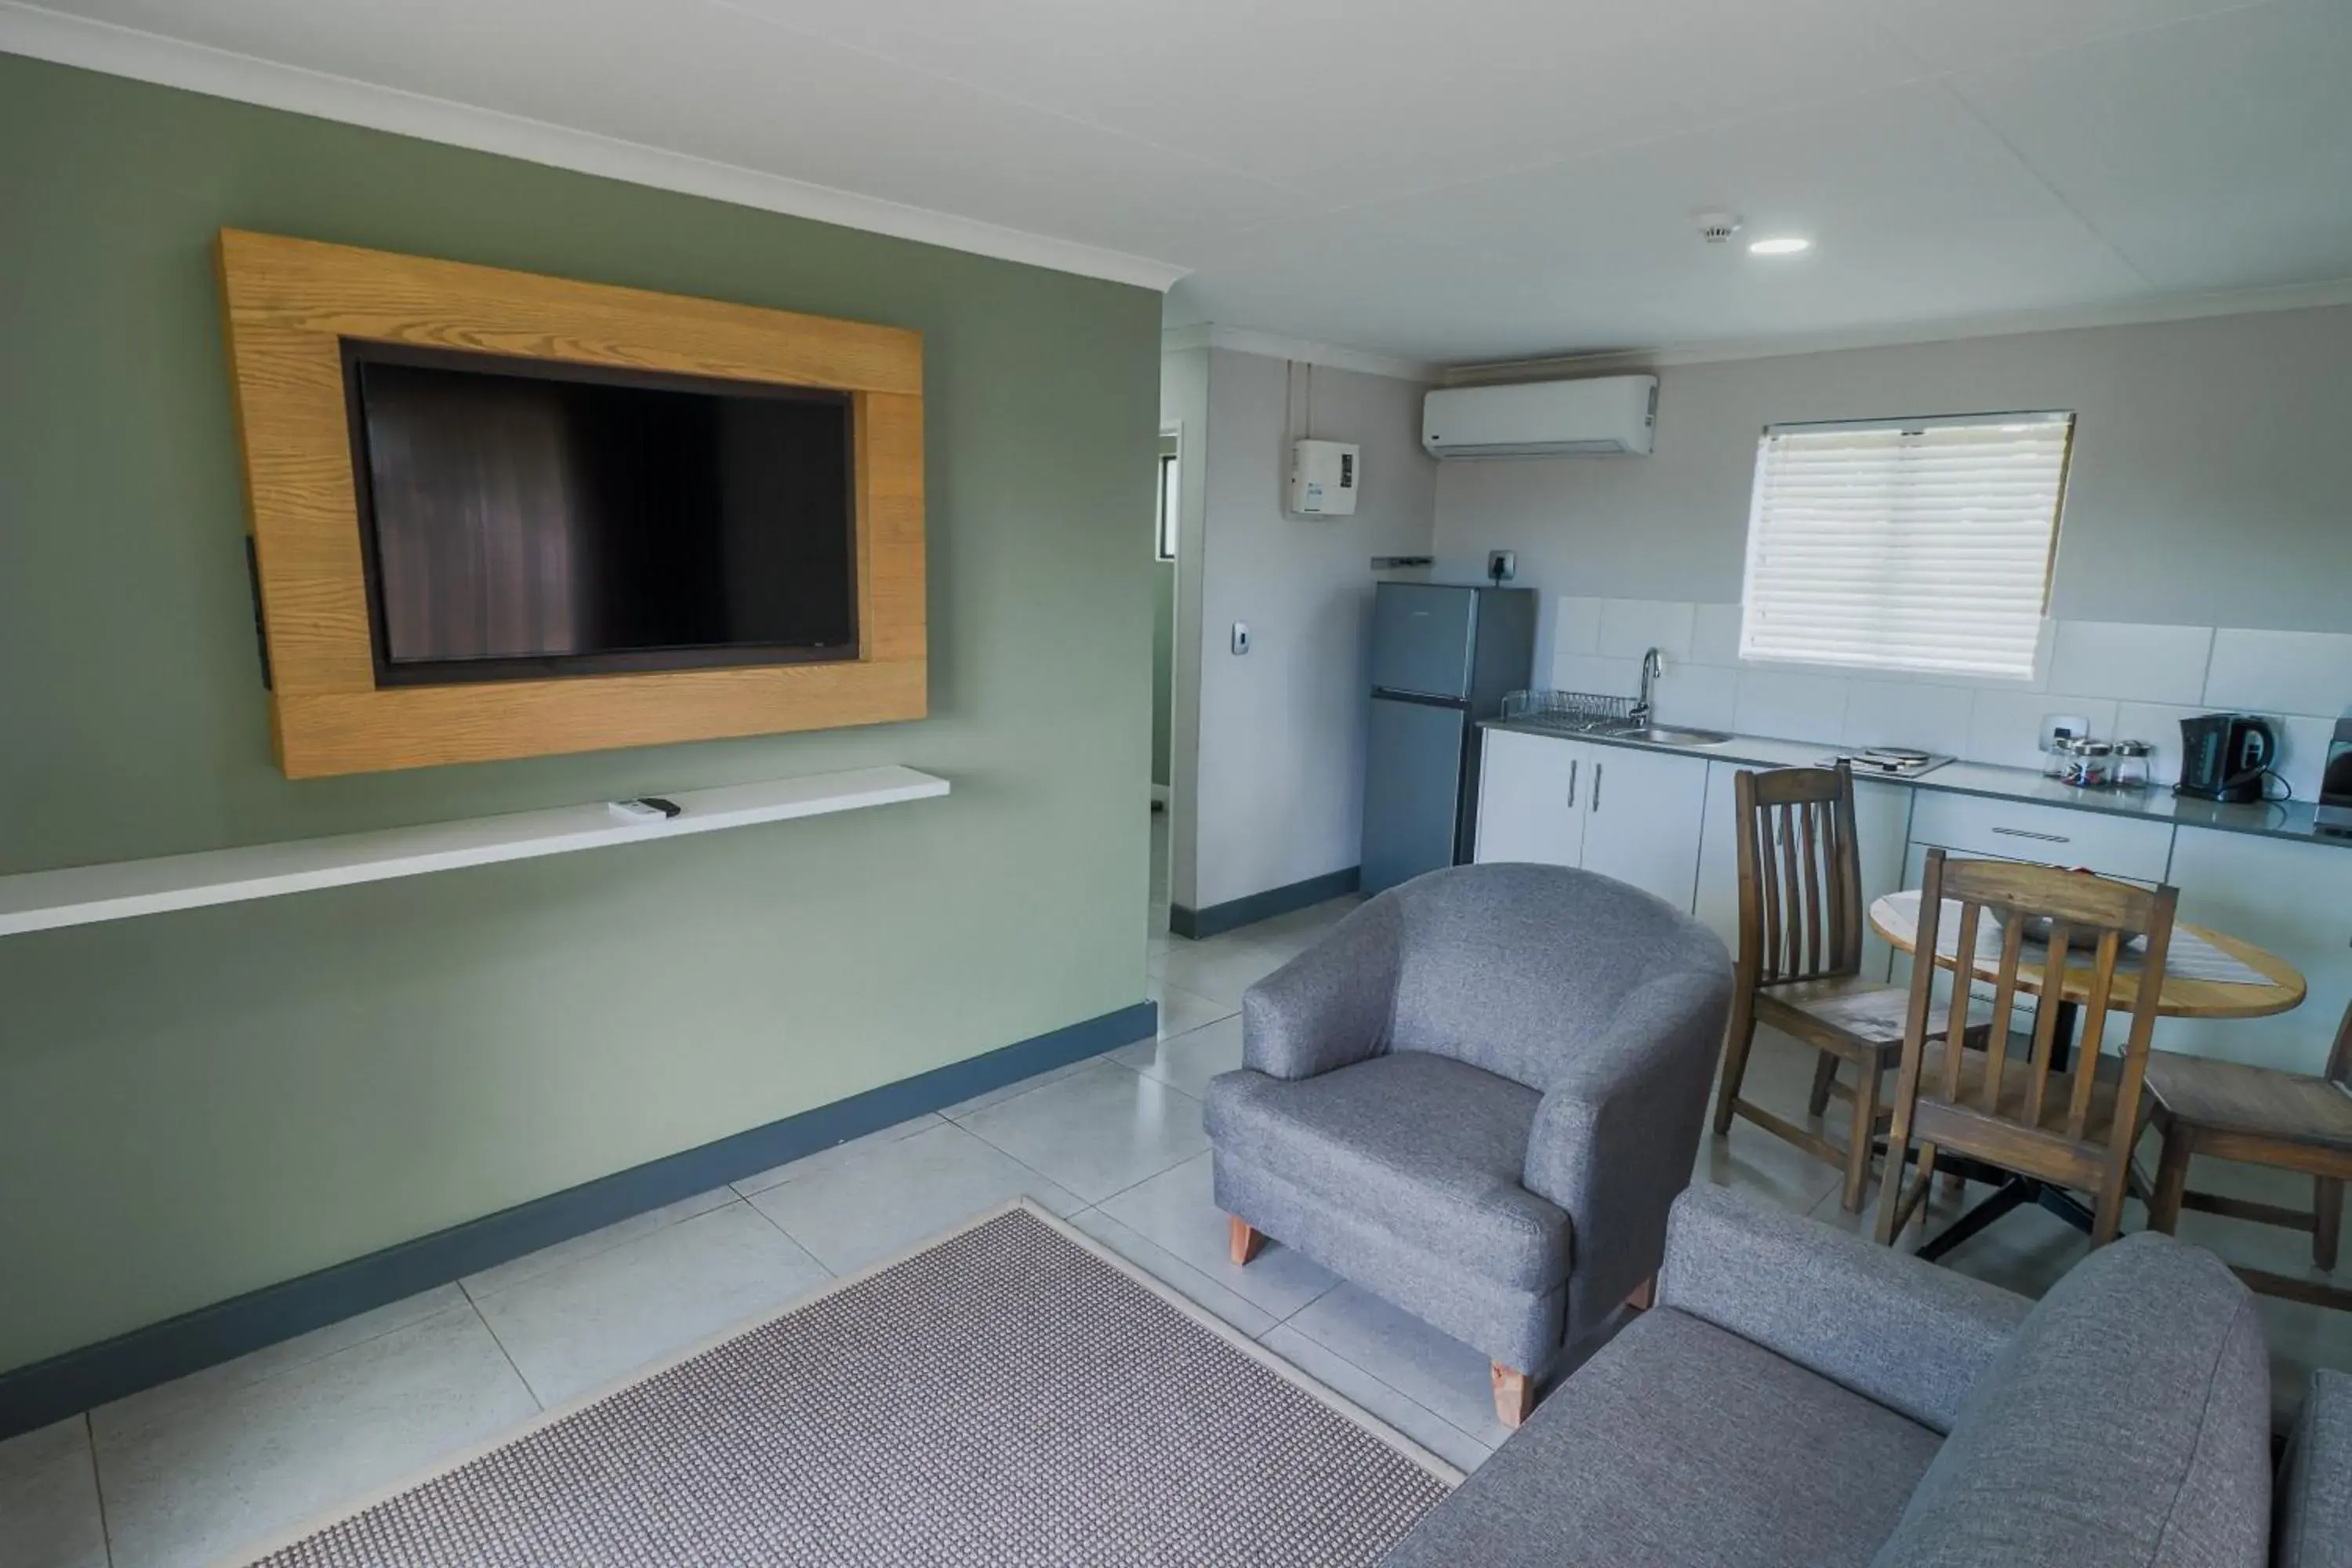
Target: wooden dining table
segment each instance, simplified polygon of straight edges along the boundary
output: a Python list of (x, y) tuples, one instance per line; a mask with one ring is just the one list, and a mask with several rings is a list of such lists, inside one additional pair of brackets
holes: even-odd
[[(2161, 979), (2157, 1009), (2160, 1016), (2213, 1019), (2252, 1018), (2284, 1013), (2301, 1005), (2308, 991), (2305, 976), (2289, 962), (2230, 934), (2184, 921), (2175, 921), (2174, 935), (2190, 934), (2261, 976), (2260, 982), (2200, 978), (2168, 971)], [(2032, 1203), (2086, 1233), (2092, 1228), (2092, 1212), (2071, 1194), (2048, 1184), (1970, 1162), (1964, 1174), (1996, 1184), (1995, 1194), (1917, 1248), (1917, 1256), (1933, 1261), (2018, 1206)], [(2020, 962), (2016, 973), (2019, 991), (2035, 996), (2037, 1008), (2055, 1005), (2060, 1010), (2053, 1031), (2058, 1053), (2070, 1051), (2080, 1006), (2089, 1000), (2093, 979), (2088, 952), (2072, 952), (2053, 993), (2046, 963)], [(1916, 890), (1886, 895), (1872, 902), (1867, 915), (1872, 929), (1895, 949), (1916, 957)], [(2109, 1011), (2128, 1013), (2137, 1008), (2142, 974), (2137, 968), (2117, 968), (2109, 997)], [(1980, 944), (1968, 966), (1970, 980), (1998, 981), (2001, 956), (1997, 946), (1988, 951)], [(1961, 965), (1958, 952), (1937, 952), (1936, 966), (1957, 974)]]
[[(2168, 972), (2163, 978), (2157, 1006), (2160, 1016), (2219, 1019), (2252, 1018), (2288, 1012), (2304, 1003), (2307, 987), (2304, 975), (2289, 962), (2230, 934), (2184, 921), (2175, 922), (2174, 932), (2193, 935), (2265, 977), (2263, 984), (2210, 980)], [(1873, 902), (1868, 914), (1873, 930), (1900, 952), (1914, 953), (1916, 920), (1903, 918), (1906, 908), (1916, 911), (1917, 892), (1890, 894)], [(2067, 966), (2058, 998), (2071, 1008), (2088, 1001), (2092, 982), (2089, 951), (2077, 949)], [(2137, 1007), (2141, 974), (2137, 968), (2118, 968), (2110, 996), (2110, 1011), (2129, 1013)], [(2048, 982), (2043, 964), (2021, 961), (2016, 973), (2019, 989), (2038, 998), (2045, 995)], [(1980, 941), (1970, 978), (1997, 982), (2000, 967), (1999, 945), (1985, 948)], [(1957, 956), (1938, 952), (1936, 962), (1940, 969), (1957, 971)]]

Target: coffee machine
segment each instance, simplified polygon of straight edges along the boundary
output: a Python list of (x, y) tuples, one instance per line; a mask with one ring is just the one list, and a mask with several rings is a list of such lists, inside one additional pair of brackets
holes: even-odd
[(2175, 790), (2178, 795), (2227, 803), (2255, 802), (2264, 797), (2264, 779), (2276, 762), (2279, 749), (2275, 729), (2264, 719), (2242, 714), (2215, 713), (2181, 720), (2183, 744), (2180, 779)]
[(2337, 721), (2325, 764), (2315, 823), (2320, 831), (2337, 837), (2352, 837), (2352, 718), (2344, 718)]

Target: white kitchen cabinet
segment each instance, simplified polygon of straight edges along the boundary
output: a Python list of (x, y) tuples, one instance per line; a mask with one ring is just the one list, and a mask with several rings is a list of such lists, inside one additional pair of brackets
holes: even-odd
[(1589, 772), (1585, 758), (1591, 748), (1574, 742), (1508, 731), (1490, 730), (1485, 731), (1475, 858), (1478, 862), (1517, 861), (1575, 867), (1580, 864), (1586, 815), (1578, 786)]
[(1582, 786), (1587, 807), (1580, 863), (1583, 868), (1639, 887), (1686, 912), (1692, 908), (1702, 837), (1709, 764), (1695, 758), (1622, 747), (1588, 747), (1590, 779)]
[(1582, 867), (1643, 888), (1684, 910), (1690, 908), (1698, 859), (1708, 764), (1697, 759), (1498, 730), (1486, 731), (1475, 858), (1481, 862), (1524, 861)]
[(2154, 1038), (2158, 1047), (2306, 1073), (2321, 1072), (2332, 1039), (2352, 994), (2352, 847), (2185, 826), (2176, 832), (2168, 880), (2180, 890), (2177, 918), (2243, 939), (2287, 961), (2304, 973), (2310, 990), (2303, 1005), (2269, 1018), (2231, 1020), (2168, 1019), (2159, 1021)]
[[(1736, 776), (1740, 771), (1766, 771), (1736, 763), (1708, 763), (1704, 831), (1694, 913), (1736, 951), (1738, 940)], [(1857, 779), (1854, 785), (1857, 847), (1864, 911), (1874, 900), (1916, 883), (1905, 881), (1906, 848), (1915, 793), (1911, 785)], [(1862, 973), (1874, 980), (1885, 980), (1890, 973), (1891, 947), (1870, 931), (1865, 920)]]
[(1915, 846), (1942, 846), (1953, 858), (1989, 858), (2085, 868), (2107, 877), (2138, 881), (2151, 886), (2163, 880), (2172, 847), (2172, 825), (2114, 814), (1922, 788), (1911, 819), (1910, 837)]

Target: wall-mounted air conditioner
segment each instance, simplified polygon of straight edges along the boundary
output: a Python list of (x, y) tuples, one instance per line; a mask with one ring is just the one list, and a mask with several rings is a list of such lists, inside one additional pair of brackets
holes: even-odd
[(1653, 448), (1658, 383), (1654, 376), (1640, 375), (1581, 380), (1447, 388), (1430, 392), (1424, 398), (1423, 441), (1427, 452), (1438, 458), (1549, 455), (1649, 454)]

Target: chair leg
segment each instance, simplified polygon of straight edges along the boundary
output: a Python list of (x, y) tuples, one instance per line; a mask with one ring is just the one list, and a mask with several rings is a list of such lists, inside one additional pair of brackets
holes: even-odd
[(1822, 1051), (1818, 1058), (1808, 1103), (1809, 1117), (1821, 1118), (1825, 1112), (1840, 1064), (1838, 1058)]
[[(1842, 1206), (1845, 1213), (1858, 1214), (1862, 1211), (1872, 1162), (1872, 1147), (1879, 1100), (1880, 1071), (1868, 1063), (1857, 1064), (1857, 1078), (1853, 1092), (1847, 1161)], [(1891, 1178), (1899, 1180), (1900, 1171), (1891, 1169)], [(1833, 1060), (1824, 1055), (1824, 1062)]]
[(1626, 1304), (1637, 1310), (1648, 1310), (1654, 1308), (1659, 1276), (1654, 1273), (1637, 1285), (1626, 1299)]
[(2343, 1218), (2346, 1184), (2342, 1178), (2315, 1177), (2315, 1212), (2314, 1260), (2322, 1270), (2333, 1270), (2337, 1263)]
[(2186, 1129), (2176, 1124), (2163, 1129), (2158, 1167), (2148, 1201), (2148, 1222), (2150, 1230), (2168, 1235), (2174, 1233), (2182, 1205), (2189, 1161), (2191, 1139)]
[(1915, 1214), (1919, 1232), (1924, 1239), (1927, 1226), (1930, 1199), (1939, 1152), (1937, 1145), (1930, 1143), (1922, 1145), (1918, 1159), (1920, 1175), (1917, 1186)]
[(1498, 1362), (1490, 1364), (1490, 1378), (1496, 1417), (1505, 1426), (1516, 1429), (1523, 1424), (1532, 1405), (1529, 1380), (1525, 1373), (1507, 1368)]
[(2095, 1194), (2093, 1226), (2090, 1235), (2090, 1247), (2095, 1250), (2116, 1239), (2120, 1230), (2128, 1163), (2127, 1154), (2115, 1156), (2115, 1163)]
[(1737, 991), (1726, 1038), (1719, 1083), (1714, 1112), (1714, 1131), (1718, 1137), (1727, 1133), (1738, 1099), (1756, 1027), (1753, 989), (1743, 987)]
[(1264, 1236), (1237, 1215), (1228, 1215), (1229, 1256), (1232, 1263), (1237, 1267), (1246, 1266), (1254, 1258), (1263, 1243)]
[[(1916, 1055), (1908, 1053), (1899, 1073), (1874, 1231), (1879, 1244), (1891, 1246), (1906, 1215), (1903, 1205), (1906, 1170), (1920, 1065)], [(1920, 1179), (1923, 1185), (1932, 1180), (1932, 1146), (1922, 1151)]]

